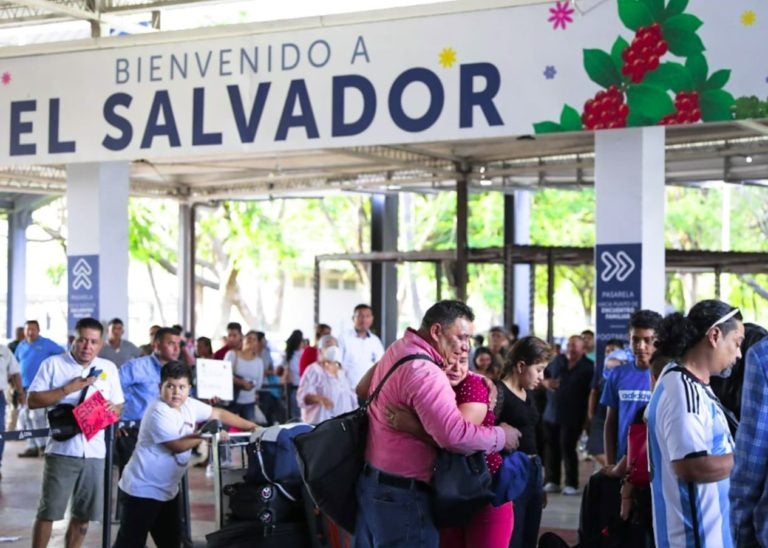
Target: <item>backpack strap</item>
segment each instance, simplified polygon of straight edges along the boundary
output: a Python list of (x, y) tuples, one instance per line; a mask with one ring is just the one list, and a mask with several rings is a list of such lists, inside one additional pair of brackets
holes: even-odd
[(369, 398), (365, 402), (362, 407), (367, 408), (376, 399), (384, 384), (395, 371), (403, 364), (409, 361), (420, 359), (431, 362), (436, 365), (439, 365), (432, 357), (426, 354), (410, 354), (398, 360), (385, 375)]

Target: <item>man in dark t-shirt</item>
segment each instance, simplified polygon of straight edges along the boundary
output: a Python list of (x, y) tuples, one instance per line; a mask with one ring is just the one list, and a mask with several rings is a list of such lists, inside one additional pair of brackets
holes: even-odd
[(594, 370), (594, 362), (585, 356), (584, 342), (581, 336), (575, 335), (569, 338), (565, 354), (557, 356), (545, 369), (543, 384), (546, 390), (547, 402), (543, 417), (545, 432), (545, 473), (546, 479), (545, 492), (560, 492), (561, 463), (565, 464), (565, 486), (562, 492), (565, 495), (576, 495), (578, 491), (578, 459), (576, 449), (578, 441), (585, 424), (590, 388)]

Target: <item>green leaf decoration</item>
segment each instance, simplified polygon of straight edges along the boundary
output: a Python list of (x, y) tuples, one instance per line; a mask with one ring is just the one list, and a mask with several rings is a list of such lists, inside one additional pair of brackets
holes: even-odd
[(708, 65), (705, 57), (698, 53), (697, 55), (689, 56), (686, 61), (685, 65), (693, 79), (694, 89), (701, 89), (704, 87), (707, 80), (708, 70)]
[(668, 18), (673, 16), (678, 15), (684, 12), (688, 4), (688, 0), (669, 0), (666, 10), (666, 17)]
[(560, 124), (563, 131), (580, 131), (583, 127), (581, 116), (577, 110), (569, 105), (565, 104), (560, 116)]
[(707, 122), (725, 121), (733, 119), (732, 108), (735, 103), (734, 97), (727, 91), (720, 89), (713, 89), (705, 91), (700, 94), (700, 105), (702, 113), (702, 121)]
[(719, 89), (723, 88), (728, 81), (730, 77), (731, 71), (726, 69), (722, 69), (713, 73), (707, 81), (704, 87), (709, 90)]
[(654, 20), (653, 14), (646, 4), (637, 0), (618, 0), (618, 11), (620, 19), (625, 26), (631, 30), (636, 31), (638, 28), (652, 24)]
[(534, 130), (536, 134), (552, 133), (564, 131), (561, 125), (555, 122), (549, 121), (544, 121), (542, 122), (534, 123)]
[(673, 101), (665, 89), (646, 84), (639, 84), (637, 85), (630, 85), (627, 89), (627, 102), (630, 113), (634, 113), (639, 117), (644, 117), (649, 121), (649, 125), (655, 125), (665, 116), (676, 111)]
[(630, 110), (627, 119), (627, 127), (644, 127), (656, 125), (658, 122), (658, 120), (654, 120), (647, 116), (642, 113)]
[(605, 88), (607, 88), (613, 85), (619, 86), (622, 82), (622, 77), (620, 71), (615, 65), (610, 55), (602, 50), (596, 49), (585, 49), (583, 52), (584, 64), (585, 70), (592, 81)]
[(665, 37), (668, 32), (696, 32), (703, 24), (699, 18), (690, 14), (680, 14), (668, 18), (662, 25), (662, 32)]
[(614, 43), (611, 49), (610, 55), (614, 65), (620, 73), (623, 66), (624, 62), (621, 56), (623, 51), (630, 45), (623, 37), (619, 36)]
[(647, 6), (653, 17), (655, 22), (660, 22), (664, 20), (665, 16), (665, 11), (664, 0), (642, 0), (645, 5)]
[(699, 36), (694, 32), (675, 29), (667, 29), (664, 33), (664, 37), (668, 44), (670, 52), (679, 57), (689, 57), (703, 52), (705, 48)]
[(682, 91), (691, 91), (695, 89), (694, 83), (689, 70), (681, 64), (672, 62), (661, 63), (657, 69), (646, 74), (643, 82), (667, 90), (671, 90), (676, 93)]

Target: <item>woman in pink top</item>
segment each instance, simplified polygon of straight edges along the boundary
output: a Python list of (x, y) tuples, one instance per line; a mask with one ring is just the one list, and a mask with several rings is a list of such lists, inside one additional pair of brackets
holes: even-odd
[[(474, 514), (468, 523), (461, 527), (440, 529), (440, 548), (508, 548), (512, 534), (514, 519), (513, 504), (509, 502), (497, 507), (489, 504)], [(495, 422), (495, 415), (489, 403), (490, 393), (482, 376), (468, 372), (468, 362), (466, 354), (460, 361), (448, 364), (444, 370), (456, 394), (457, 405), (466, 421), (481, 426), (492, 426)], [(393, 428), (408, 432), (418, 437), (427, 436), (415, 415), (405, 408), (388, 406), (388, 417)], [(496, 474), (501, 467), (502, 457), (499, 452), (487, 454), (486, 461), (491, 475)]]

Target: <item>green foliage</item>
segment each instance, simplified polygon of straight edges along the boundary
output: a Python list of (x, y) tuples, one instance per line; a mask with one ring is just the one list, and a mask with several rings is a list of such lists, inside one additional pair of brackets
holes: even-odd
[(627, 103), (631, 114), (635, 116), (640, 117), (651, 124), (656, 124), (665, 116), (675, 112), (675, 105), (668, 93), (659, 87), (647, 84), (638, 84), (636, 85), (630, 85), (627, 89)]
[(732, 110), (735, 101), (733, 96), (728, 92), (722, 89), (710, 89), (700, 93), (700, 101), (702, 116), (702, 120), (706, 122), (725, 121), (733, 119)]
[(731, 108), (733, 115), (737, 119), (763, 118), (768, 117), (768, 99), (762, 101), (756, 96), (746, 96), (737, 98), (734, 104)]
[(638, 0), (618, 0), (618, 11), (619, 17), (623, 24), (630, 30), (635, 31), (641, 27), (648, 26), (654, 22), (654, 15), (646, 4)]
[(583, 64), (589, 78), (603, 88), (607, 88), (613, 85), (618, 87), (622, 84), (623, 80), (619, 67), (617, 68), (611, 55), (599, 49), (585, 49), (583, 52)]
[(656, 70), (648, 73), (645, 77), (644, 82), (649, 85), (665, 90), (670, 90), (676, 93), (683, 91), (690, 91), (694, 89), (694, 84), (690, 73), (685, 66), (679, 63), (671, 62), (661, 63)]
[(46, 273), (48, 277), (51, 281), (54, 286), (60, 286), (64, 280), (66, 273), (66, 267), (64, 263), (58, 263), (51, 265), (46, 269)]

